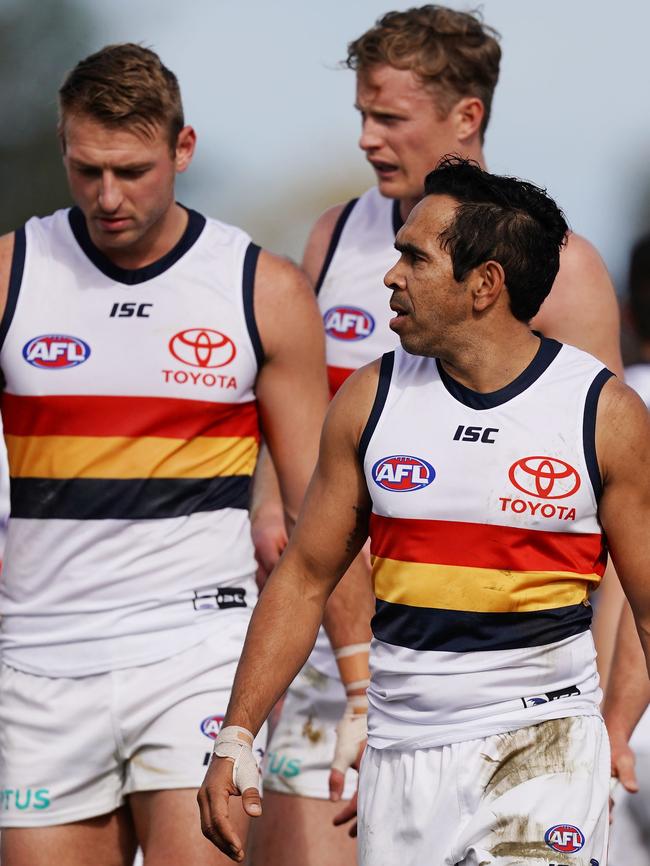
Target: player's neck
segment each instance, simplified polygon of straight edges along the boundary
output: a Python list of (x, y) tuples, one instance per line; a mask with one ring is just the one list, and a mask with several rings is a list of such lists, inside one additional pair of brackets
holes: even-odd
[(145, 233), (133, 243), (123, 248), (116, 247), (104, 248), (96, 243), (97, 248), (115, 265), (126, 270), (134, 270), (145, 267), (159, 260), (172, 250), (181, 239), (187, 227), (188, 221), (188, 213), (184, 208), (174, 202), (171, 206), (159, 220), (149, 227)]
[(523, 323), (515, 323), (507, 332), (490, 335), (486, 339), (472, 340), (462, 346), (458, 346), (446, 355), (440, 354), (440, 361), (446, 373), (458, 382), (473, 391), (484, 394), (498, 391), (511, 383), (528, 367), (535, 357), (540, 347), (540, 339)]
[[(486, 169), (485, 159), (481, 145), (477, 143), (473, 146), (460, 149), (457, 154), (465, 158), (470, 159), (478, 163), (480, 167), (484, 170)], [(404, 223), (413, 209), (421, 199), (421, 196), (400, 199), (400, 215)]]

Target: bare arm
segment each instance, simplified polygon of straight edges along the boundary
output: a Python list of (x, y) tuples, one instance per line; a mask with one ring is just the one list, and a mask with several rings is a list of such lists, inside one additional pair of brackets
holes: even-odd
[(650, 533), (646, 530), (650, 522), (650, 416), (644, 404), (632, 389), (613, 378), (604, 386), (599, 403), (597, 420), (596, 443), (599, 462), (603, 479), (603, 491), (599, 511), (600, 517), (621, 583), (632, 608), (646, 659), (646, 664), (650, 663), (650, 583), (647, 579), (647, 570), (650, 559)]
[(634, 755), (628, 744), (631, 736), (637, 724), (650, 702), (650, 681), (643, 651), (629, 604), (625, 604), (618, 629), (614, 656), (610, 678), (603, 707), (603, 713), (610, 739), (611, 747), (612, 775), (618, 778), (628, 791), (633, 792), (638, 791), (638, 785), (634, 771)]
[(11, 233), (0, 237), (0, 318), (2, 318), (6, 306), (13, 253), (14, 247), (14, 234)]
[[(357, 452), (359, 437), (370, 411), (377, 385), (378, 367), (376, 363), (355, 373), (333, 401), (323, 430), (319, 460), (297, 525), (281, 560), (268, 582), (253, 615), (235, 680), (224, 726), (237, 725), (256, 733), (275, 702), (287, 687), (305, 660), (313, 644), (328, 596), (360, 550), (367, 536), (370, 501)], [(227, 812), (227, 802), (232, 793), (232, 764), (217, 758), (211, 763), (199, 797), (204, 833), (228, 855), (243, 860), (241, 844), (234, 836)]]

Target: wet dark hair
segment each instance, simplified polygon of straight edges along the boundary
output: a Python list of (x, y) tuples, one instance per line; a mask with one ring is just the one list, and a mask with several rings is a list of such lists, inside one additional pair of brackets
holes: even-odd
[(448, 195), (459, 202), (452, 221), (440, 234), (439, 239), (443, 249), (450, 253), (454, 277), (460, 283), (472, 269), (489, 260), (497, 261), (503, 266), (512, 314), (519, 320), (526, 322), (533, 318), (551, 289), (559, 268), (559, 253), (566, 241), (568, 226), (562, 211), (544, 190), (530, 183), (516, 178), (493, 175), (481, 169), (477, 162), (448, 155), (426, 176), (425, 195)]
[(637, 333), (641, 340), (650, 342), (650, 235), (640, 240), (634, 247), (631, 258), (629, 280), (629, 306)]

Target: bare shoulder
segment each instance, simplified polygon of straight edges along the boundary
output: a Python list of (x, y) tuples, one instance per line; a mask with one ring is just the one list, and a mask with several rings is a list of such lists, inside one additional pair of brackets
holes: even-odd
[(650, 414), (645, 404), (634, 390), (616, 377), (611, 377), (603, 387), (598, 404), (597, 421), (597, 450), (605, 471), (613, 465), (631, 466), (639, 463), (650, 464)]
[(337, 392), (331, 403), (328, 413), (328, 422), (329, 426), (343, 425), (353, 436), (355, 447), (358, 445), (372, 410), (377, 392), (381, 365), (381, 358), (376, 360), (360, 368), (349, 376)]
[(322, 323), (315, 297), (307, 279), (301, 269), (287, 258), (262, 250), (259, 257), (255, 276), (254, 293), (255, 316), (262, 343), (267, 357), (273, 354), (279, 342), (285, 343), (288, 333), (295, 340), (314, 333), (318, 335), (316, 339), (322, 339)]
[(12, 262), (14, 247), (14, 232), (0, 236), (0, 316), (3, 313), (6, 305)]
[(302, 267), (312, 285), (315, 286), (321, 272), (334, 231), (340, 217), (347, 205), (343, 203), (328, 208), (316, 221), (311, 231), (306, 244), (303, 257)]
[(567, 243), (560, 256), (560, 269), (550, 293), (532, 323), (533, 327), (541, 331), (547, 336), (575, 346), (591, 353), (619, 375), (623, 371), (620, 353), (620, 315), (614, 287), (604, 262), (595, 247), (584, 237), (571, 232)]

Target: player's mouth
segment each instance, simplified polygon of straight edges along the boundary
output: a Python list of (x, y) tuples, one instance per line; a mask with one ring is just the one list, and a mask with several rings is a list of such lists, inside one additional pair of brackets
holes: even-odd
[(112, 232), (122, 231), (130, 225), (131, 221), (129, 217), (125, 216), (110, 216), (96, 215), (94, 218), (96, 222), (103, 231)]
[(384, 180), (388, 180), (393, 178), (400, 169), (397, 165), (381, 161), (373, 160), (369, 160), (379, 179)]
[(404, 321), (408, 318), (410, 311), (398, 304), (391, 301), (390, 308), (396, 315), (389, 320), (389, 327), (393, 330), (397, 330)]

